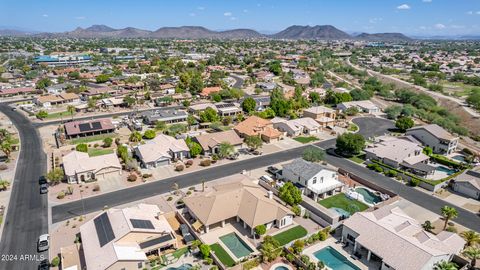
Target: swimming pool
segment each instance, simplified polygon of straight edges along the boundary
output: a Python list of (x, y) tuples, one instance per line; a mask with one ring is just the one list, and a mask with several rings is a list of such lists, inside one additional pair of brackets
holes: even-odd
[(465, 162), (465, 157), (462, 155), (457, 155), (451, 158), (453, 159), (460, 162)]
[(456, 171), (456, 170), (448, 168), (444, 166), (438, 166), (436, 169), (436, 170), (444, 172), (448, 175), (451, 175), (455, 173)]
[(351, 262), (344, 256), (336, 250), (330, 246), (328, 246), (318, 251), (313, 254), (317, 259), (321, 261), (327, 266), (332, 269), (339, 270), (360, 270), (360, 268), (359, 268)]
[(231, 233), (220, 237), (220, 239), (235, 256), (240, 259), (241, 258), (246, 256), (253, 252), (253, 250), (241, 239), (234, 233)]
[(341, 208), (334, 207), (330, 207), (332, 208), (328, 208), (336, 212), (341, 216), (347, 217), (347, 219), (350, 215), (351, 214), (347, 211)]
[(284, 266), (279, 266), (274, 269), (276, 270), (290, 270), (286, 267)]
[(381, 197), (375, 194), (371, 191), (365, 188), (359, 187), (355, 189), (356, 192), (362, 195), (365, 201), (366, 202), (370, 204), (374, 204), (378, 203), (382, 201)]
[(187, 263), (188, 264), (182, 264), (181, 266), (174, 268), (176, 267), (170, 267), (166, 269), (168, 270), (188, 270), (192, 268), (192, 265)]

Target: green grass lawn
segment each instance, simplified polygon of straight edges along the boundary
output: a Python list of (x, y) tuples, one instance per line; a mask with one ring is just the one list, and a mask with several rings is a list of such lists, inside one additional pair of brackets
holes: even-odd
[(224, 250), (222, 246), (221, 246), (217, 243), (210, 245), (211, 250), (214, 252), (217, 257), (225, 266), (230, 267), (231, 267), (235, 265), (235, 262), (231, 256)]
[(363, 203), (353, 199), (349, 199), (345, 194), (341, 193), (330, 197), (320, 201), (318, 203), (327, 208), (331, 208), (333, 207), (340, 208), (350, 213), (351, 214), (355, 213), (355, 209), (358, 209), (359, 211), (363, 211), (369, 208), (368, 207), (367, 205)]
[(353, 132), (358, 131), (359, 127), (355, 124), (354, 123), (350, 123), (348, 127), (348, 131), (349, 131)]
[(307, 230), (303, 227), (300, 225), (297, 226), (280, 233), (273, 236), (273, 238), (277, 240), (282, 246), (287, 244), (294, 240), (301, 238), (307, 235)]
[(90, 142), (102, 140), (108, 137), (110, 137), (113, 139), (115, 139), (116, 135), (114, 134), (100, 134), (98, 135), (90, 136), (86, 137), (82, 137), (73, 139), (70, 140), (70, 144), (74, 144), (74, 145), (82, 143), (88, 143)]
[(49, 113), (45, 119), (50, 119), (63, 118), (67, 118), (67, 117), (71, 118), (72, 116), (72, 114), (70, 112), (66, 111), (63, 112)]
[(315, 141), (319, 140), (318, 139), (317, 137), (313, 136), (306, 137), (298, 136), (300, 137), (292, 138), (295, 140), (299, 142), (304, 144), (309, 143)]
[(173, 252), (172, 255), (177, 259), (178, 259), (188, 252), (188, 247), (185, 247), (181, 248)]
[(114, 152), (113, 149), (109, 149), (93, 148), (89, 148), (88, 151), (89, 156), (91, 157), (104, 155), (113, 153)]
[(361, 154), (347, 158), (357, 163), (362, 164), (365, 160), (365, 154)]

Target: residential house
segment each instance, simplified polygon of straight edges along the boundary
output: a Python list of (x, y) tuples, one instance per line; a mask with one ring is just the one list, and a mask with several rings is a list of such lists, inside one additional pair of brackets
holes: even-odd
[(448, 155), (456, 151), (457, 146), (459, 138), (451, 134), (440, 126), (436, 124), (428, 124), (430, 125), (418, 126), (407, 130), (406, 134), (414, 137), (421, 142), (424, 146), (428, 146), (432, 148), (433, 152), (436, 153)]
[(294, 137), (302, 135), (310, 135), (315, 134), (319, 132), (321, 127), (319, 123), (317, 123), (314, 119), (306, 117), (302, 117), (304, 118), (300, 118), (289, 120), (280, 121), (273, 124), (273, 127), (283, 132), (287, 133), (288, 136)]
[(271, 142), (277, 141), (283, 138), (283, 133), (277, 130), (273, 127), (273, 123), (269, 120), (265, 119), (255, 116), (251, 116), (240, 123), (234, 128), (237, 133), (242, 137), (251, 136), (261, 136), (262, 140), (268, 143)]
[(357, 212), (348, 219), (344, 221), (342, 232), (342, 241), (353, 245), (353, 253), (365, 256), (368, 261), (376, 261), (380, 264), (378, 269), (387, 270), (391, 269), (400, 270), (409, 270), (413, 269), (424, 270), (434, 269), (435, 264), (442, 261), (449, 261), (464, 248), (465, 242), (458, 234), (452, 232), (442, 231), (435, 235), (424, 230), (418, 221), (409, 216), (394, 204), (390, 204), (370, 212)]
[(211, 133), (206, 133), (193, 138), (201, 145), (203, 152), (206, 155), (218, 153), (218, 148), (221, 143), (229, 143), (234, 146), (238, 150), (243, 148), (243, 140), (239, 137), (235, 131), (231, 130), (226, 131)]
[(159, 256), (164, 249), (177, 248), (177, 242), (175, 233), (167, 219), (175, 215), (172, 213), (163, 213), (157, 205), (143, 204), (139, 204), (132, 207), (121, 209), (111, 208), (99, 214), (92, 219), (80, 226), (81, 243), (83, 252), (86, 269), (97, 270), (145, 269), (148, 265), (148, 256), (153, 255)]
[(309, 162), (301, 158), (299, 158), (283, 166), (281, 178), (292, 182), (303, 187), (304, 194), (314, 199), (314, 200), (321, 199), (342, 191), (344, 184), (339, 181), (337, 173), (335, 171), (317, 163)]
[(452, 181), (452, 186), (453, 190), (466, 196), (475, 199), (480, 200), (480, 171), (471, 170), (467, 170), (459, 175), (455, 177)]
[(223, 117), (228, 116), (235, 116), (242, 113), (242, 109), (241, 109), (239, 104), (238, 103), (234, 103), (220, 102), (219, 103), (215, 103), (214, 105), (216, 108), (219, 115)]
[(0, 96), (3, 97), (19, 95), (34, 94), (38, 91), (37, 90), (33, 88), (29, 87), (24, 87), (20, 88), (15, 88), (1, 89), (0, 92)]
[(69, 139), (79, 137), (83, 137), (114, 132), (115, 127), (110, 119), (106, 118), (90, 120), (80, 120), (64, 123), (64, 127), (66, 138)]
[(407, 136), (405, 137), (395, 137), (384, 136), (377, 138), (377, 142), (364, 149), (367, 159), (373, 160), (377, 160), (385, 164), (395, 168), (401, 168), (423, 176), (434, 173), (435, 167), (428, 165), (429, 157), (422, 152), (422, 148), (419, 143), (412, 137)]
[(158, 110), (152, 110), (143, 112), (141, 115), (145, 124), (152, 125), (156, 123), (157, 122), (164, 122), (169, 124), (172, 123), (177, 123), (184, 122), (187, 120), (188, 114), (186, 111), (173, 109), (160, 109)]
[[(271, 101), (270, 96), (246, 96), (245, 98), (249, 97), (254, 99), (256, 103), (255, 110), (258, 111), (264, 111), (269, 106)], [(243, 98), (240, 102), (240, 104), (243, 103)]]
[(255, 87), (261, 89), (261, 90), (270, 92), (274, 90), (277, 86), (277, 84), (273, 82), (259, 82), (261, 83), (257, 83)]
[(135, 153), (141, 162), (142, 166), (146, 168), (150, 168), (169, 164), (175, 160), (181, 160), (190, 156), (188, 147), (183, 139), (176, 139), (170, 136), (162, 134), (158, 134), (154, 139), (148, 141), (144, 144), (135, 147)]
[(213, 186), (213, 190), (184, 198), (184, 202), (187, 210), (191, 217), (196, 220), (193, 224), (194, 229), (201, 231), (208, 234), (209, 230), (219, 226), (224, 227), (227, 222), (231, 223), (235, 222), (239, 223), (253, 235), (255, 226), (265, 225), (268, 230), (274, 227), (279, 228), (283, 228), (292, 224), (294, 215), (290, 210), (273, 198), (273, 193), (265, 191), (263, 188), (253, 183), (247, 176), (241, 174), (237, 174), (228, 177), (228, 183)]
[(260, 81), (268, 82), (272, 81), (275, 76), (274, 74), (268, 71), (267, 71), (261, 70), (263, 71), (259, 71), (255, 73), (254, 74), (255, 78)]
[(368, 100), (362, 100), (360, 101), (355, 101), (345, 102), (338, 104), (337, 105), (337, 109), (338, 109), (343, 112), (349, 108), (353, 107), (357, 108), (359, 112), (362, 112), (370, 114), (380, 113), (380, 108), (379, 108), (372, 102)]
[(217, 86), (213, 87), (207, 87), (203, 88), (200, 94), (200, 96), (205, 97), (207, 97), (214, 93), (217, 93), (221, 91), (222, 89), (221, 87)]
[(319, 123), (321, 127), (333, 126), (335, 123), (336, 115), (336, 111), (330, 108), (323, 106), (316, 106), (304, 110), (303, 113), (303, 117), (308, 117), (313, 119)]
[(122, 174), (122, 167), (116, 154), (114, 153), (98, 156), (90, 157), (88, 153), (73, 151), (63, 156), (63, 167), (65, 174), (68, 183), (76, 183), (102, 180), (108, 177), (117, 176)]
[(94, 97), (105, 97), (111, 95), (116, 95), (114, 94), (118, 91), (108, 87), (102, 87), (100, 88), (90, 88), (83, 92), (81, 94), (84, 99), (86, 99)]

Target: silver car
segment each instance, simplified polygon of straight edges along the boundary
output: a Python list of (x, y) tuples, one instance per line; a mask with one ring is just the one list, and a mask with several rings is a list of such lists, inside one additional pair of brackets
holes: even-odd
[(37, 248), (38, 252), (42, 252), (48, 250), (49, 248), (49, 236), (48, 234), (44, 234), (40, 236), (37, 243)]

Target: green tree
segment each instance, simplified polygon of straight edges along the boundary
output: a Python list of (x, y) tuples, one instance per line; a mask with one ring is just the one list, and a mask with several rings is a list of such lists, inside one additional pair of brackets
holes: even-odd
[(72, 121), (73, 119), (73, 117), (76, 111), (76, 110), (75, 106), (71, 105), (68, 105), (67, 107), (67, 111), (70, 113), (71, 117)]
[(466, 246), (468, 247), (472, 246), (476, 244), (480, 244), (480, 234), (472, 230), (467, 230), (469, 231), (465, 231), (460, 234), (462, 238), (466, 241)]
[(434, 266), (434, 270), (457, 270), (458, 268), (458, 266), (454, 263), (443, 260), (439, 262), (437, 262)]
[(346, 115), (350, 116), (354, 116), (358, 114), (359, 112), (358, 108), (356, 107), (350, 107), (348, 108), (344, 111)]
[(166, 123), (162, 121), (156, 121), (155, 125), (155, 129), (161, 131), (165, 130), (167, 127)]
[(219, 158), (225, 158), (235, 153), (235, 147), (231, 144), (227, 142), (222, 142), (218, 147), (218, 154)]
[(476, 260), (479, 259), (480, 259), (480, 248), (471, 246), (473, 247), (471, 247), (466, 248), (463, 252), (462, 251), (463, 255), (464, 255), (470, 259), (471, 259), (470, 265), (473, 266), (477, 265), (476, 264)]
[(426, 231), (430, 232), (435, 229), (435, 228), (429, 220), (427, 220), (422, 224), (422, 228)]
[(395, 119), (399, 116), (401, 115), (402, 111), (402, 106), (397, 105), (394, 105), (387, 107), (384, 111), (389, 119)]
[(61, 182), (64, 178), (64, 171), (60, 168), (58, 167), (48, 172), (46, 176), (47, 180), (53, 185), (55, 185)]
[(256, 150), (261, 147), (262, 147), (263, 143), (263, 141), (260, 136), (255, 136), (255, 135), (253, 136), (246, 136), (245, 140), (244, 141), (247, 146), (252, 149)]
[(466, 99), (466, 102), (476, 109), (479, 110), (480, 110), (480, 88), (476, 88), (471, 90)]
[(215, 122), (219, 121), (219, 117), (217, 113), (213, 108), (209, 107), (207, 107), (204, 111), (200, 113), (200, 121), (203, 122)]
[(200, 144), (196, 142), (191, 142), (187, 144), (189, 148), (190, 152), (190, 154), (192, 157), (196, 157), (201, 154), (203, 150)]
[(339, 152), (348, 155), (355, 155), (360, 153), (365, 147), (365, 141), (364, 137), (360, 134), (356, 133), (345, 133), (343, 134), (338, 136), (336, 140), (336, 147)]
[(427, 146), (423, 148), (423, 153), (427, 155), (427, 156), (431, 156), (433, 153), (433, 149), (431, 147)]
[(156, 137), (156, 132), (154, 130), (150, 129), (148, 131), (147, 129), (144, 133), (143, 137), (146, 139), (152, 139)]
[(130, 134), (129, 139), (132, 142), (140, 142), (142, 140), (142, 136), (140, 132), (136, 131), (135, 131)]
[(40, 119), (44, 119), (48, 117), (48, 112), (44, 110), (40, 110), (36, 115), (36, 117)]
[(103, 139), (103, 147), (107, 148), (111, 146), (113, 142), (113, 139), (109, 137), (107, 137)]
[(2, 150), (9, 160), (11, 153), (13, 150), (13, 142), (14, 144), (13, 138), (10, 132), (9, 132), (5, 129), (0, 129), (0, 150)]
[(302, 156), (303, 159), (307, 161), (314, 162), (318, 162), (324, 159), (325, 153), (325, 151), (317, 147), (311, 146), (309, 147), (303, 151)]
[(245, 98), (241, 105), (244, 112), (245, 111), (246, 113), (250, 113), (254, 111), (255, 111), (256, 103), (256, 102), (253, 98), (249, 97), (248, 97), (246, 98)]
[(295, 186), (294, 186), (292, 182), (286, 182), (279, 190), (279, 196), (283, 201), (292, 206), (298, 205), (298, 204), (302, 202), (302, 197), (300, 189), (299, 189)]
[(76, 151), (87, 153), (88, 151), (88, 145), (84, 143), (80, 143), (82, 144), (78, 144), (76, 147)]
[(118, 145), (117, 150), (117, 155), (121, 158), (124, 163), (127, 163), (130, 159), (128, 152), (128, 150), (127, 146), (123, 145)]
[(209, 245), (205, 244), (201, 244), (199, 248), (200, 248), (200, 251), (204, 259), (209, 258), (210, 256), (210, 252), (211, 250)]
[(309, 95), (309, 99), (312, 104), (320, 104), (321, 102), (321, 97), (319, 93), (315, 92), (310, 92)]
[(268, 65), (269, 71), (273, 73), (273, 74), (277, 76), (281, 74), (282, 73), (282, 69), (280, 61), (276, 60), (275, 61), (271, 61)]
[(131, 107), (136, 103), (136, 99), (132, 97), (129, 95), (128, 95), (123, 98), (123, 102), (128, 106), (126, 107)]
[(48, 78), (43, 78), (39, 80), (38, 80), (35, 86), (36, 86), (37, 89), (44, 89), (52, 85), (52, 81)]
[(281, 254), (282, 253), (282, 249), (273, 245), (272, 243), (263, 243), (260, 248), (261, 258), (262, 261), (265, 262), (271, 262), (278, 258)]
[(403, 117), (399, 118), (395, 123), (395, 126), (403, 132), (404, 132), (408, 129), (413, 127), (414, 126), (414, 122), (412, 118), (403, 116), (405, 117)]
[(108, 74), (101, 74), (97, 76), (96, 77), (96, 83), (104, 83), (108, 81), (110, 77)]
[(260, 236), (265, 234), (266, 232), (266, 226), (263, 224), (259, 225), (258, 224), (255, 228), (255, 233)]
[(458, 211), (453, 207), (447, 206), (443, 206), (441, 209), (441, 213), (443, 217), (445, 220), (443, 229), (444, 231), (447, 227), (448, 223), (450, 220), (455, 218), (458, 217)]
[(196, 124), (197, 122), (197, 121), (194, 116), (193, 116), (189, 114), (187, 117), (187, 122), (188, 126), (192, 126)]

